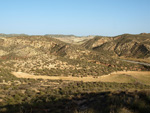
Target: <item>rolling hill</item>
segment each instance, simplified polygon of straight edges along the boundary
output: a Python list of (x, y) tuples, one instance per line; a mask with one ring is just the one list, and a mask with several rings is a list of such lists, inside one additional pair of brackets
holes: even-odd
[[(114, 71), (127, 70), (146, 70), (148, 69), (143, 66), (130, 63), (128, 63), (115, 59), (111, 57), (106, 54), (101, 53), (87, 49), (79, 45), (76, 45), (60, 41), (61, 40), (47, 36), (20, 36), (14, 37), (1, 37), (0, 40), (0, 57), (1, 67), (9, 69), (12, 71), (19, 71), (29, 73), (45, 75), (50, 75), (50, 76), (54, 75), (61, 76), (59, 75), (66, 76), (86, 76), (90, 75), (94, 76), (98, 76), (109, 73)], [(106, 40), (108, 41), (108, 37)]]
[(137, 35), (125, 34), (113, 37), (100, 37), (98, 36), (90, 40), (81, 45), (84, 47), (88, 49), (91, 49), (95, 51), (102, 52), (102, 51), (105, 52), (111, 53), (115, 56), (121, 56), (135, 58), (145, 58), (149, 59), (150, 57), (150, 34), (146, 34), (144, 33)]

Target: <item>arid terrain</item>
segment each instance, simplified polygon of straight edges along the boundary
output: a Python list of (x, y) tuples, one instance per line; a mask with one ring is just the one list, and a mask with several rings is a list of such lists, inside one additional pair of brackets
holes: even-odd
[(125, 83), (132, 83), (137, 82), (135, 83), (141, 82), (139, 83), (150, 85), (150, 72), (148, 71), (117, 71), (119, 72), (114, 72), (107, 75), (103, 75), (98, 77), (89, 76), (85, 77), (74, 77), (70, 76), (66, 77), (62, 76), (46, 76), (42, 75), (44, 76), (38, 75), (38, 76), (25, 73), (19, 72), (12, 72), (12, 74), (18, 78), (24, 78), (29, 79), (27, 78), (34, 79), (44, 79), (48, 80), (46, 79), (53, 80), (61, 80), (74, 81), (91, 82), (108, 82)]
[(72, 35), (46, 35), (42, 36), (38, 35), (31, 36), (23, 34), (19, 35), (13, 34), (8, 35), (4, 34), (0, 34), (0, 112), (5, 113), (143, 113), (150, 113), (150, 38), (150, 34), (142, 33), (137, 35), (125, 34), (113, 37), (99, 36), (85, 36), (81, 37)]

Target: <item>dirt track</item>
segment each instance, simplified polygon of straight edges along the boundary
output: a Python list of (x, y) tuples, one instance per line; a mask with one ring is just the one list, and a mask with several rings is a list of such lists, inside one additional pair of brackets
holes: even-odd
[[(12, 74), (19, 78), (24, 78), (39, 79), (43, 79), (58, 80), (65, 80), (76, 81), (91, 82), (99, 82), (97, 81), (106, 82), (111, 82), (126, 83), (132, 82), (134, 78), (137, 79), (142, 79), (142, 81), (144, 77), (146, 81), (147, 79), (149, 82), (150, 78), (150, 71), (126, 71), (128, 72), (124, 71), (117, 71), (119, 72), (114, 72), (110, 74), (106, 75), (100, 76), (96, 78), (92, 76), (84, 77), (76, 77), (68, 76), (70, 77), (56, 76), (41, 76), (41, 75), (39, 76), (25, 73), (21, 72), (12, 72)], [(124, 75), (125, 74), (127, 75)]]

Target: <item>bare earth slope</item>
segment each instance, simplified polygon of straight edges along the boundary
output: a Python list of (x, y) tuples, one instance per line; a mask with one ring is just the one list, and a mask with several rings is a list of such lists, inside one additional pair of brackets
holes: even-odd
[(92, 49), (99, 52), (105, 51), (110, 52), (115, 56), (134, 57), (132, 58), (145, 58), (150, 59), (150, 34), (145, 34), (141, 33), (143, 34), (135, 35), (126, 34), (114, 37), (95, 37), (95, 38), (88, 41), (83, 44), (84, 47), (90, 49)]

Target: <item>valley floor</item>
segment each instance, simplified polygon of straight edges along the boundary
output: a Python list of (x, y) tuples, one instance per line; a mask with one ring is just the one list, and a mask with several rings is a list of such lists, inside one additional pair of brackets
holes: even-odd
[(75, 81), (92, 82), (109, 82), (126, 83), (140, 83), (148, 85), (150, 85), (150, 71), (117, 71), (119, 72), (114, 72), (107, 75), (105, 75), (97, 77), (98, 76), (94, 77), (93, 76), (81, 77), (76, 77), (70, 76), (66, 77), (62, 76), (46, 76), (36, 75), (20, 72), (12, 72), (12, 74), (16, 76), (18, 78), (26, 78), (37, 79), (41, 79), (58, 80), (64, 80)]

